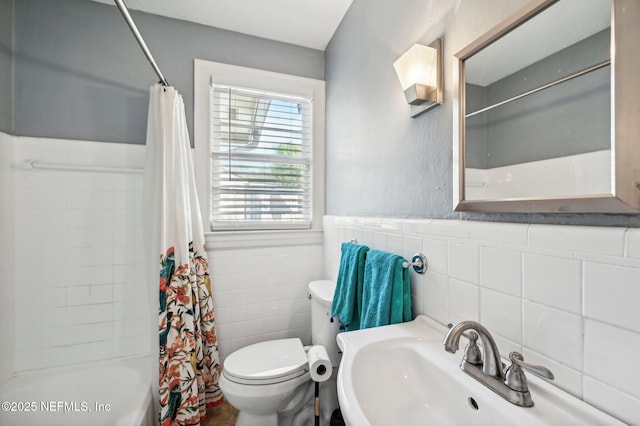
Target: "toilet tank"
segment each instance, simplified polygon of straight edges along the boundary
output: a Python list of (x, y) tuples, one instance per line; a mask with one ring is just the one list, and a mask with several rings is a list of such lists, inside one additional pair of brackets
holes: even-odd
[(312, 345), (320, 345), (324, 346), (331, 360), (333, 367), (338, 367), (340, 360), (340, 355), (336, 340), (336, 337), (339, 331), (339, 322), (331, 318), (331, 306), (336, 285), (334, 281), (328, 280), (311, 281), (308, 286), (309, 296), (311, 300), (311, 327)]

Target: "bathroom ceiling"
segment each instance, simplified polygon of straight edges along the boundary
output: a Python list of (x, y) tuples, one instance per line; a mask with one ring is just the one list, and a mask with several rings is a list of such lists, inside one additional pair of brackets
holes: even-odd
[[(353, 0), (181, 0), (126, 0), (126, 5), (130, 9), (192, 22), (302, 46), (320, 50), (324, 50)], [(114, 4), (114, 0), (92, 0), (107, 4)]]
[(482, 50), (480, 54), (475, 55), (465, 63), (467, 82), (485, 87), (548, 56), (576, 43), (610, 26), (611, 22), (611, 0), (564, 0), (555, 4), (524, 24)]

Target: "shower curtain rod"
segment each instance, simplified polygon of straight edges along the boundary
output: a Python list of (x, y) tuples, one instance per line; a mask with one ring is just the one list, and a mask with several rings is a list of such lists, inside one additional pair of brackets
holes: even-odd
[(122, 15), (132, 32), (137, 41), (151, 65), (160, 80), (160, 84), (166, 87), (170, 85), (163, 75), (153, 57), (144, 40), (128, 10), (128, 9), (123, 0), (114, 0), (116, 5), (120, 11)]

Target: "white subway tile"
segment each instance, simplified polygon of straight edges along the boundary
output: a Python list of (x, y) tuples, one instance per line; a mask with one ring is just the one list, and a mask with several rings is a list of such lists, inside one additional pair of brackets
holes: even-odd
[(99, 226), (98, 219), (93, 216), (91, 210), (85, 209), (67, 209), (63, 210), (51, 210), (59, 214), (63, 214), (62, 218), (58, 219), (59, 223), (51, 223), (50, 226), (55, 227), (59, 227), (81, 229), (85, 229)]
[(38, 189), (22, 189), (15, 192), (14, 199), (14, 205), (16, 210), (18, 210), (17, 214), (20, 214), (22, 210), (33, 209), (41, 209), (42, 204), (42, 200), (41, 191)]
[(448, 279), (446, 275), (439, 274), (435, 272), (427, 271), (424, 278), (424, 297), (423, 301), (424, 307), (424, 313), (442, 323), (445, 324), (449, 321), (448, 314)]
[[(404, 236), (403, 241), (402, 250), (398, 253), (404, 257), (410, 262), (414, 255), (418, 253), (422, 253), (422, 239), (418, 237), (412, 236)], [(409, 270), (413, 271), (413, 267)]]
[(389, 234), (387, 237), (386, 251), (399, 255), (403, 255), (403, 236), (396, 234)]
[(125, 285), (121, 283), (117, 284), (113, 284), (113, 301), (116, 302), (120, 302), (124, 300), (126, 295), (125, 289)]
[(87, 305), (91, 303), (91, 291), (89, 286), (76, 286), (72, 287), (66, 287), (67, 306), (82, 305)]
[(42, 357), (41, 358), (42, 350), (40, 349), (28, 349), (24, 350), (17, 350), (15, 358), (15, 371), (22, 371), (34, 368), (40, 365)]
[(523, 352), (522, 342), (515, 342), (506, 338), (499, 334), (494, 333), (493, 337), (499, 349), (500, 354), (503, 358), (508, 359), (509, 352), (515, 351), (520, 353), (524, 353)]
[(493, 333), (497, 333), (515, 342), (522, 342), (522, 307), (521, 299), (516, 297), (511, 296), (485, 289), (480, 289), (480, 322)]
[(470, 227), (470, 238), (476, 240), (505, 244), (526, 246), (528, 242), (528, 234), (529, 224), (523, 224), (500, 223), (488, 222), (471, 222)]
[(596, 321), (586, 319), (585, 323), (584, 372), (588, 375), (625, 392), (636, 398), (640, 398), (640, 389), (638, 385), (638, 375), (634, 373), (633, 367), (637, 361), (637, 355), (640, 351), (640, 334)]
[(42, 349), (41, 356), (41, 360), (38, 366), (40, 368), (61, 366), (67, 363), (67, 347), (53, 347), (51, 348)]
[(66, 331), (66, 327), (56, 327), (47, 329), (40, 337), (41, 341), (41, 346), (45, 351), (45, 348), (52, 348), (58, 346), (64, 346), (65, 344), (64, 337), (63, 337)]
[(387, 233), (381, 232), (374, 232), (373, 237), (374, 238), (373, 243), (370, 248), (372, 248), (380, 250), (387, 250)]
[(531, 302), (524, 301), (524, 337), (523, 341), (525, 347), (556, 360), (576, 370), (582, 370), (583, 364), (583, 333), (582, 318), (579, 316)]
[(575, 226), (541, 225), (531, 225), (530, 232), (530, 245), (534, 247), (545, 247), (557, 249), (563, 249), (581, 252), (590, 252), (608, 255), (623, 256), (624, 246), (625, 228), (599, 227)]
[(396, 231), (401, 230), (403, 225), (403, 221), (402, 219), (392, 218), (382, 218), (380, 222), (380, 227), (385, 230), (392, 231)]
[(524, 291), (523, 298), (558, 308), (576, 314), (581, 314), (582, 310), (581, 302), (582, 298), (581, 291), (581, 264), (578, 260), (536, 255), (525, 252), (523, 264), (524, 277), (523, 282)]
[(92, 243), (91, 235), (89, 233), (87, 229), (75, 228), (69, 228), (62, 231), (66, 233), (67, 243), (67, 247), (74, 248), (85, 247), (90, 247)]
[(630, 425), (637, 425), (640, 418), (640, 398), (636, 398), (630, 395), (603, 383), (588, 376), (584, 376), (584, 401), (606, 412), (611, 413), (620, 420)]
[(448, 288), (448, 310), (449, 322), (455, 323), (466, 320), (479, 321), (479, 290), (478, 286), (450, 278)]
[(46, 308), (42, 310), (40, 314), (47, 320), (43, 323), (43, 328), (47, 328), (60, 327), (65, 326), (67, 322), (66, 315), (66, 307), (58, 307), (56, 308)]
[(54, 248), (59, 250), (64, 247), (68, 247), (67, 230), (63, 229), (42, 229), (39, 233), (38, 240), (39, 238), (40, 247), (48, 249), (52, 249)]
[[(579, 398), (582, 398), (583, 393), (582, 386), (582, 381), (583, 377), (582, 372), (571, 368), (567, 366), (560, 361), (547, 357), (525, 347), (523, 354), (525, 361), (534, 364), (545, 366), (553, 373), (555, 379), (551, 383)], [(533, 397), (535, 401), (535, 395)]]
[(115, 208), (119, 208), (117, 205), (117, 200), (123, 197), (116, 197), (115, 194), (120, 194), (112, 191), (100, 190), (92, 190), (91, 193), (90, 200), (88, 208), (99, 210), (110, 210)]
[(90, 305), (90, 317), (88, 322), (92, 323), (105, 322), (112, 321), (113, 317), (113, 306), (110, 302), (105, 304)]
[(113, 301), (113, 285), (97, 285), (90, 287), (90, 299), (92, 304), (109, 303)]
[(52, 209), (65, 209), (67, 204), (67, 191), (61, 190), (54, 190), (51, 189), (47, 190), (42, 190), (42, 208), (47, 210)]
[(640, 259), (640, 229), (627, 229), (626, 237), (625, 250), (625, 256), (631, 258)]
[(428, 265), (428, 271), (432, 271), (437, 273), (446, 274), (448, 273), (448, 246), (446, 241), (431, 239), (427, 238), (423, 238), (422, 243), (422, 253), (426, 256)]
[(402, 230), (408, 233), (415, 234), (424, 234), (428, 233), (429, 229), (430, 221), (422, 219), (418, 220), (410, 219), (405, 219), (402, 224)]
[(90, 305), (81, 305), (77, 306), (67, 306), (67, 321), (69, 325), (73, 325), (84, 324), (91, 322), (91, 310)]
[(448, 237), (468, 238), (469, 232), (470, 222), (465, 221), (447, 220), (433, 220), (430, 224), (430, 234)]
[(479, 269), (481, 286), (493, 289), (501, 292), (520, 297), (522, 290), (522, 254), (517, 251), (486, 247), (480, 247), (480, 264)]
[(90, 270), (90, 274), (87, 278), (88, 284), (108, 284), (113, 282), (113, 267), (110, 265), (106, 266), (95, 266), (88, 268)]
[(94, 228), (92, 229), (88, 229), (87, 233), (90, 239), (91, 247), (104, 248), (116, 246), (114, 242), (116, 231), (115, 229), (106, 229)]
[(87, 250), (89, 258), (89, 264), (97, 266), (112, 265), (113, 263), (113, 249), (110, 247), (93, 247)]
[(15, 175), (14, 184), (15, 192), (27, 189), (38, 189), (44, 186), (42, 178), (42, 174), (25, 171), (17, 170), (14, 171)]
[(61, 307), (66, 305), (66, 293), (64, 288), (46, 288), (38, 290), (38, 295), (41, 307)]
[(42, 337), (47, 331), (28, 324), (23, 325), (17, 323), (15, 337), (15, 347), (18, 352), (35, 349), (42, 347)]
[(15, 222), (15, 230), (26, 229), (40, 229), (46, 223), (45, 219), (53, 221), (57, 227), (63, 227), (58, 224), (57, 220), (60, 220), (64, 226), (64, 215), (58, 215), (55, 210), (25, 210), (20, 212), (20, 214), (16, 214), (14, 218)]
[(80, 223), (87, 226), (80, 226), (82, 227), (88, 227), (107, 228), (114, 229), (114, 223), (113, 212), (109, 210), (91, 209), (90, 210), (86, 210), (87, 214), (87, 219), (86, 223)]
[(467, 244), (449, 243), (448, 248), (448, 272), (450, 276), (470, 283), (476, 284), (478, 283), (479, 257), (479, 250), (478, 246)]
[[(42, 186), (43, 190), (51, 190), (58, 191), (67, 189), (67, 181), (70, 175), (69, 173), (63, 172), (55, 173), (57, 172), (47, 172), (42, 174), (42, 179), (39, 184)], [(29, 175), (35, 178), (35, 174), (30, 173)]]
[(72, 190), (67, 192), (67, 203), (66, 207), (69, 209), (88, 209), (91, 207), (92, 191), (90, 190)]
[(638, 301), (640, 301), (640, 268), (631, 268), (586, 262), (585, 267), (584, 285), (585, 289), (585, 315), (590, 318), (606, 322), (640, 332), (640, 309), (638, 309)]

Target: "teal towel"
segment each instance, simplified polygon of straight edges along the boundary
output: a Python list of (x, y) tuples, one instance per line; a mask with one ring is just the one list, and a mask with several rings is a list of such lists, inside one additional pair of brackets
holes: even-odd
[(411, 301), (409, 271), (402, 266), (405, 259), (397, 255), (377, 250), (371, 250), (367, 255), (365, 266), (363, 292), (362, 311), (360, 325), (361, 329), (405, 322), (411, 320)]
[(369, 248), (366, 246), (353, 243), (343, 243), (341, 247), (341, 256), (338, 276), (331, 311), (332, 316), (338, 317), (346, 331), (356, 330), (360, 328), (360, 320), (362, 304), (362, 292), (364, 276), (365, 258)]

